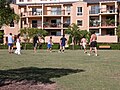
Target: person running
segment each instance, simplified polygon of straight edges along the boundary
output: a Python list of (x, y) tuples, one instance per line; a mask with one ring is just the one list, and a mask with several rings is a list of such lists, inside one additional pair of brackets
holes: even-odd
[(20, 34), (17, 35), (16, 43), (16, 47), (15, 54), (21, 55), (20, 50), (21, 52), (20, 41)]
[(97, 35), (96, 37), (95, 31), (93, 31), (90, 39), (90, 44), (89, 42), (90, 46), (90, 53), (88, 53), (89, 57), (90, 55), (91, 54), (93, 49), (95, 50), (95, 56), (98, 56), (97, 51), (97, 40), (96, 42), (97, 38)]
[(81, 44), (84, 49), (84, 53), (87, 53), (86, 48), (87, 41), (84, 35), (81, 40)]
[(34, 49), (34, 53), (36, 53), (37, 45), (37, 44), (39, 41), (39, 39), (37, 35), (36, 34), (33, 38), (33, 43)]
[(12, 34), (11, 32), (8, 36), (8, 51), (9, 53), (13, 53), (13, 40), (14, 42), (12, 35)]
[(65, 46), (67, 39), (66, 40), (65, 35), (63, 35), (63, 36), (60, 40), (60, 51), (58, 52), (63, 52), (64, 54)]
[(50, 37), (49, 41), (48, 39), (47, 50), (51, 52), (52, 52), (51, 49), (52, 51), (52, 46), (53, 42), (52, 41), (52, 37)]

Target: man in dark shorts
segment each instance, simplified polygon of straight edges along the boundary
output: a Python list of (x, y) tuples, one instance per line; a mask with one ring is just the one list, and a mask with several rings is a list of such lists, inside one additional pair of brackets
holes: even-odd
[(34, 49), (34, 53), (36, 53), (37, 44), (39, 41), (38, 36), (36, 34), (33, 38), (33, 43)]
[(60, 52), (63, 52), (64, 54), (65, 46), (67, 40), (64, 35), (63, 36), (60, 40)]
[(95, 31), (93, 31), (90, 39), (90, 53), (88, 53), (89, 57), (90, 55), (91, 54), (93, 49), (95, 50), (95, 56), (98, 56), (97, 51), (97, 40), (96, 42), (97, 38), (97, 35), (96, 37)]

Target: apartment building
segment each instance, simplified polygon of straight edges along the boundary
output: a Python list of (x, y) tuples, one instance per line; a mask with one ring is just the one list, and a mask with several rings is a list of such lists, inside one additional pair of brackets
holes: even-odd
[[(41, 28), (47, 31), (48, 31), (48, 36), (45, 37), (46, 41), (45, 39), (46, 42), (50, 36), (52, 36), (54, 42), (58, 43), (60, 38), (64, 33), (65, 29), (67, 29), (67, 27), (73, 23), (75, 23), (79, 26), (81, 30), (95, 31), (98, 36), (97, 42), (103, 42), (116, 43), (118, 42), (116, 34), (116, 29), (118, 25), (120, 20), (119, 15), (119, 0), (16, 0), (16, 4), (14, 4), (10, 5), (14, 8), (15, 12), (21, 16), (21, 18), (18, 24), (16, 24), (13, 22), (8, 26), (2, 27), (2, 29), (1, 29), (5, 34), (5, 36), (11, 32), (15, 35), (17, 35), (20, 28), (30, 27), (31, 28)], [(5, 37), (4, 40), (5, 42)]]
[(117, 38), (116, 33), (116, 29), (119, 23), (119, 11), (118, 13), (119, 9), (119, 1), (117, 0), (84, 0), (86, 3), (87, 1), (87, 3), (89, 10), (89, 31), (93, 31), (93, 30), (99, 35), (97, 39), (98, 42), (103, 42), (116, 43), (118, 41)]

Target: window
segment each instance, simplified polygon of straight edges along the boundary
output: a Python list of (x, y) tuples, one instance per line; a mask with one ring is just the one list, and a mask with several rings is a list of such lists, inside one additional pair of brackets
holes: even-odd
[(14, 21), (12, 20), (10, 24), (10, 27), (14, 27)]
[(37, 28), (37, 20), (32, 20), (32, 26), (33, 28)]
[(80, 15), (82, 15), (82, 7), (77, 7), (77, 13), (78, 17)]
[(78, 26), (82, 26), (82, 20), (77, 20), (77, 24)]
[(33, 0), (28, 0), (26, 1), (31, 2)]
[(53, 36), (61, 36), (61, 31), (52, 31), (51, 34)]
[(66, 9), (66, 11), (70, 12), (71, 10), (71, 6), (67, 6)]
[(90, 14), (97, 14), (101, 11), (100, 10), (98, 5), (93, 5), (95, 6), (91, 6), (91, 9)]
[(24, 0), (19, 0), (19, 2), (24, 2)]
[(54, 15), (61, 15), (61, 8), (56, 7), (52, 7), (54, 8), (51, 8), (51, 14)]
[(32, 14), (35, 15), (42, 15), (42, 9), (40, 8), (32, 8)]

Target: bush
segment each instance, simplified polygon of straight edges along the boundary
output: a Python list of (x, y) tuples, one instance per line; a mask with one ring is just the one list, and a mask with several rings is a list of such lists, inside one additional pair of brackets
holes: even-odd
[(3, 45), (5, 44), (0, 44), (0, 49), (7, 49), (8, 47), (8, 45), (7, 44)]
[[(120, 50), (120, 43), (98, 43), (97, 46), (98, 49), (100, 45), (110, 45), (112, 51), (113, 50)], [(47, 49), (47, 43), (42, 43), (40, 47), (40, 45), (38, 45), (37, 49)], [(34, 47), (33, 48), (33, 43), (27, 43), (26, 46), (27, 51), (28, 50), (32, 50)], [(59, 43), (55, 43), (52, 47), (52, 49), (59, 49), (60, 48)], [(5, 44), (0, 44), (0, 49), (7, 49), (8, 48), (7, 44), (3, 45)], [(81, 49), (81, 46), (79, 45), (75, 45), (74, 48), (75, 50), (80, 49)], [(22, 43), (21, 46), (22, 46), (21, 49), (24, 49), (25, 47), (25, 43)], [(71, 49), (72, 50), (73, 49), (72, 46), (71, 44), (68, 48), (65, 49)], [(85, 48), (89, 49), (89, 46), (88, 46)]]

